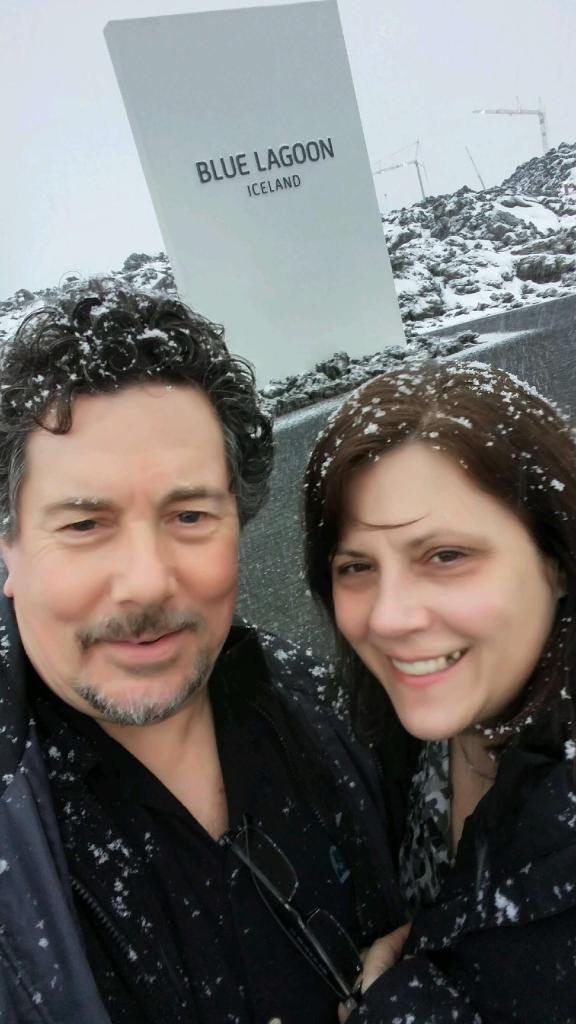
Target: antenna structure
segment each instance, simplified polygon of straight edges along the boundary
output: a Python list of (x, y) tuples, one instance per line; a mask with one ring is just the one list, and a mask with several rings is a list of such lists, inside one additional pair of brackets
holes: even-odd
[(539, 98), (540, 107), (536, 108), (522, 108), (517, 99), (517, 108), (496, 108), (488, 109), (486, 108), (473, 110), (473, 114), (487, 115), (509, 115), (514, 116), (521, 115), (538, 116), (541, 137), (542, 149), (544, 155), (549, 149), (546, 113)]

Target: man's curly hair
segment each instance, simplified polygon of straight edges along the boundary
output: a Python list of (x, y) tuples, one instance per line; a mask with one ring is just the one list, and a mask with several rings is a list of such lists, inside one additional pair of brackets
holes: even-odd
[(17, 510), (18, 493), (25, 473), (25, 446), (30, 432), (42, 428), (58, 434), (70, 431), (74, 400), (79, 395), (110, 393), (138, 383), (157, 382), (197, 386), (208, 396), (222, 427), (232, 489), (235, 494), (241, 526), (256, 514), (267, 496), (273, 451), (271, 423), (260, 409), (253, 370), (249, 362), (230, 354), (223, 339), (224, 329), (201, 317), (176, 298), (129, 289), (113, 280), (99, 279), (60, 293), (53, 303), (29, 313), (0, 355), (0, 534), (12, 538), (18, 529)]

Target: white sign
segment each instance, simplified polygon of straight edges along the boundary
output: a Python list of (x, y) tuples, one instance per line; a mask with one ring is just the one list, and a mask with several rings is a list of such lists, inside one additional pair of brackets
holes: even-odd
[(180, 293), (197, 311), (225, 325), (229, 347), (255, 363), (259, 384), (308, 369), (338, 350), (361, 356), (405, 340), (335, 0), (313, 2), (109, 22), (105, 35)]

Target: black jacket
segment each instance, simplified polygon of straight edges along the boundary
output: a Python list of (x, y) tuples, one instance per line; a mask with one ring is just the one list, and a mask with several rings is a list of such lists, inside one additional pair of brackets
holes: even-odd
[[(466, 823), (454, 866), (433, 905), (419, 912), (405, 951), (411, 955), (385, 973), (367, 992), (362, 1014), (354, 1013), (349, 1024), (560, 1024), (576, 1024), (576, 805), (575, 762), (541, 741), (537, 728), (523, 745), (508, 749), (502, 757), (496, 782)], [(393, 833), (401, 835), (404, 797), (399, 778), (395, 796), (388, 804), (396, 820), (391, 822)], [(391, 796), (395, 780), (390, 772)]]
[[(84, 950), (46, 767), (34, 725), (28, 721), (25, 685), (29, 667), (19, 642), (9, 603), (5, 605), (0, 634), (0, 936), (0, 1024), (110, 1024), (92, 974)], [(214, 670), (227, 686), (237, 690), (242, 700), (257, 702), (270, 716), (302, 783), (302, 795), (324, 816), (332, 805), (349, 848), (349, 862), (357, 867), (356, 908), (360, 931), (367, 940), (401, 923), (401, 907), (393, 888), (382, 889), (380, 898), (373, 897), (377, 879), (390, 878), (392, 869), (385, 836), (380, 778), (374, 763), (352, 741), (346, 721), (331, 712), (322, 671), (288, 645), (260, 637), (247, 628), (235, 628)], [(113, 873), (115, 855), (120, 869), (124, 851), (108, 843), (106, 858), (94, 862), (94, 891), (102, 893)], [(122, 941), (126, 926), (121, 914), (114, 915), (114, 892), (109, 892), (109, 902), (94, 909), (104, 917), (112, 942)], [(171, 985), (169, 963), (164, 976), (150, 979), (150, 1001), (162, 1000), (162, 985)], [(91, 836), (96, 846), (107, 837)], [(126, 942), (126, 955), (130, 959), (130, 945)]]

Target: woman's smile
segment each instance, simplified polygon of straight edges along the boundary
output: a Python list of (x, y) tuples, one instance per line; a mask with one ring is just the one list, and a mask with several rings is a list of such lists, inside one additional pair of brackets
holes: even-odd
[(450, 654), (409, 660), (390, 657), (388, 659), (392, 672), (398, 681), (410, 687), (423, 687), (443, 680), (459, 664), (466, 653), (466, 649), (460, 649), (451, 652)]

